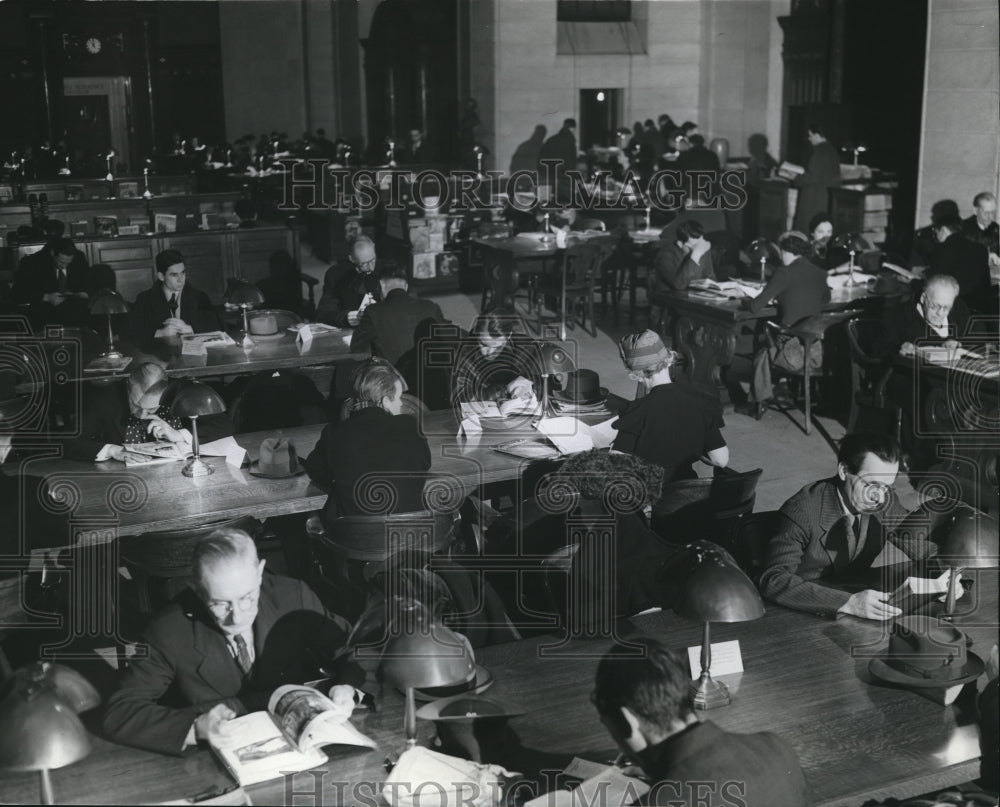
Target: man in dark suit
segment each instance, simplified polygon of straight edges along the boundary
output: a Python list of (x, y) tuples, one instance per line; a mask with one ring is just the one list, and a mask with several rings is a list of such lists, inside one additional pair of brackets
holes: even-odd
[[(754, 313), (761, 311), (776, 299), (778, 311), (777, 321), (784, 327), (800, 325), (820, 314), (830, 295), (826, 271), (812, 264), (807, 257), (811, 250), (809, 240), (802, 233), (792, 232), (783, 235), (779, 240), (782, 263), (757, 297), (744, 299), (744, 306)], [(814, 368), (822, 365), (822, 349), (820, 340), (815, 341), (810, 357), (804, 356), (804, 347), (797, 350), (795, 343), (802, 344), (798, 337), (780, 333), (771, 344), (762, 346), (755, 354), (750, 403), (736, 408), (742, 414), (753, 414), (758, 420), (774, 392), (771, 380), (771, 362), (791, 372), (801, 372), (805, 361), (811, 361)], [(795, 367), (794, 360), (798, 353), (802, 363)]]
[(918, 296), (885, 309), (882, 318), (882, 328), (876, 336), (872, 350), (873, 355), (883, 358), (889, 358), (896, 354), (913, 356), (918, 343), (938, 343), (945, 347), (954, 348), (959, 347), (961, 338), (966, 334), (969, 317), (968, 309), (959, 297), (959, 283), (951, 275), (932, 275), (926, 282), (922, 293)]
[(555, 183), (554, 191), (557, 198), (567, 195), (569, 191), (569, 184), (566, 172), (575, 168), (578, 153), (576, 137), (576, 120), (568, 117), (559, 131), (544, 142), (539, 152), (539, 171), (542, 178), (546, 177), (546, 169), (541, 164), (543, 160), (555, 160), (559, 162), (554, 179)]
[[(394, 512), (410, 512), (424, 509), (422, 495), (425, 479), (422, 473), (431, 467), (431, 454), (426, 438), (420, 433), (419, 424), (413, 416), (401, 414), (403, 386), (399, 373), (384, 360), (372, 359), (358, 369), (354, 382), (353, 408), (347, 420), (330, 423), (325, 427), (315, 448), (304, 463), (310, 477), (319, 485), (332, 491), (320, 516), (327, 527), (340, 515), (360, 515), (372, 513), (365, 506), (368, 496), (364, 484), (389, 484), (395, 491)], [(376, 493), (374, 486), (368, 493)]]
[(985, 247), (990, 255), (991, 264), (1000, 266), (1000, 226), (996, 222), (997, 204), (995, 194), (988, 192), (982, 192), (975, 196), (973, 202), (975, 211), (973, 215), (963, 220), (962, 232), (968, 240), (978, 243)]
[(689, 138), (690, 148), (679, 154), (674, 167), (683, 174), (685, 191), (693, 198), (697, 198), (692, 172), (714, 172), (714, 177), (708, 182), (702, 178), (699, 182), (707, 190), (716, 185), (721, 169), (719, 158), (717, 154), (706, 147), (704, 137), (699, 134), (692, 134)]
[[(893, 487), (899, 469), (900, 447), (893, 437), (871, 432), (859, 432), (846, 435), (839, 446), (837, 475), (805, 486), (781, 507), (782, 526), (770, 540), (759, 585), (764, 597), (787, 607), (833, 618), (846, 614), (881, 622), (899, 615), (901, 610), (887, 603), (888, 592), (863, 586), (872, 584), (872, 576), (887, 571), (884, 567), (913, 562), (925, 564), (937, 551), (925, 536), (909, 530), (892, 531), (908, 514), (896, 498)], [(880, 579), (880, 588), (885, 586), (886, 579)]]
[(381, 300), (381, 290), (376, 271), (378, 267), (374, 243), (366, 236), (361, 236), (352, 243), (350, 257), (340, 261), (328, 269), (324, 277), (322, 294), (316, 310), (316, 320), (338, 327), (357, 327), (368, 304)]
[[(314, 593), (302, 581), (263, 573), (265, 562), (259, 559), (253, 541), (244, 531), (221, 527), (196, 545), (192, 561), (193, 585), (150, 621), (142, 638), (148, 654), (131, 662), (123, 676), (120, 689), (110, 697), (103, 719), (104, 733), (113, 741), (174, 755), (221, 730), (225, 721), (248, 712), (264, 709), (273, 690), (284, 684), (300, 683), (319, 676), (320, 667), (331, 663), (345, 641), (348, 626), (342, 619), (329, 615)], [(360, 668), (344, 664), (339, 685), (331, 689), (330, 697), (348, 713), (353, 709), (357, 687), (365, 686), (365, 675)]]
[(959, 295), (971, 311), (987, 313), (991, 294), (990, 286), (991, 282), (986, 248), (980, 244), (968, 240), (962, 233), (962, 221), (957, 217), (947, 217), (939, 222), (935, 232), (939, 243), (931, 258), (930, 265), (926, 273), (927, 278), (939, 274), (951, 275), (958, 281), (960, 288)]
[(76, 248), (72, 240), (68, 238), (59, 238), (33, 254), (25, 257), (20, 261), (15, 275), (12, 296), (16, 302), (29, 305), (32, 324), (37, 327), (49, 324), (74, 325), (89, 325), (88, 295), (94, 290), (90, 268), (83, 253)]
[(186, 273), (183, 255), (175, 249), (161, 251), (155, 258), (157, 281), (151, 288), (139, 294), (130, 311), (130, 330), (136, 345), (145, 345), (155, 338), (173, 337), (222, 329), (221, 322), (207, 295), (186, 282)]
[(653, 638), (630, 638), (628, 647), (617, 643), (599, 662), (592, 699), (603, 723), (622, 751), (643, 769), (650, 783), (650, 791), (641, 798), (642, 804), (688, 807), (699, 805), (741, 804), (771, 807), (804, 807), (809, 801), (808, 786), (795, 751), (775, 733), (736, 734), (727, 731), (710, 721), (700, 721), (694, 710), (686, 660)]
[(808, 126), (807, 135), (812, 149), (805, 173), (793, 183), (799, 190), (794, 220), (794, 229), (803, 232), (808, 232), (808, 224), (817, 213), (828, 211), (828, 188), (839, 186), (841, 181), (840, 172), (840, 158), (837, 149), (826, 139), (824, 130), (815, 123)]
[(429, 319), (435, 322), (444, 322), (444, 317), (438, 304), (409, 296), (406, 268), (394, 261), (387, 261), (378, 272), (382, 301), (366, 308), (352, 339), (351, 347), (353, 352), (364, 352), (370, 350), (373, 356), (384, 358), (395, 366), (401, 356), (415, 347), (415, 334), (420, 324)]

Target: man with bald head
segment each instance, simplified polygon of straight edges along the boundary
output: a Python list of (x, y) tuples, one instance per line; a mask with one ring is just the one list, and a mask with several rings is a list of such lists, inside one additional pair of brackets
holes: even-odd
[(330, 267), (325, 274), (322, 295), (317, 307), (316, 316), (320, 322), (339, 327), (357, 327), (367, 305), (382, 300), (377, 270), (380, 266), (372, 240), (366, 236), (361, 236), (352, 243), (349, 257)]
[[(265, 708), (271, 693), (280, 685), (298, 683), (320, 677), (320, 667), (328, 667), (345, 642), (348, 626), (343, 619), (329, 614), (312, 590), (300, 580), (264, 573), (265, 561), (258, 558), (254, 542), (244, 530), (220, 527), (201, 540), (195, 548), (192, 561), (192, 585), (149, 622), (142, 637), (146, 655), (132, 661), (123, 676), (120, 689), (110, 697), (103, 721), (104, 734), (113, 741), (164, 753), (178, 754), (219, 731), (227, 719)], [(361, 668), (342, 664), (337, 684), (330, 692), (331, 698), (349, 712), (366, 677)]]

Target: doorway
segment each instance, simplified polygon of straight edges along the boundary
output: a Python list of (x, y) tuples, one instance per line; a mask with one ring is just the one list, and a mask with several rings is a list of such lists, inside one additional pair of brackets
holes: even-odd
[(115, 153), (112, 163), (112, 170), (117, 175), (127, 173), (132, 163), (131, 110), (131, 78), (123, 76), (107, 77), (76, 77), (63, 79), (65, 141), (72, 144), (78, 166), (94, 164), (103, 174), (105, 163), (104, 157), (112, 148)]
[(614, 132), (618, 125), (619, 112), (623, 90), (619, 89), (580, 89), (580, 148), (585, 151), (593, 146), (607, 147), (615, 144)]

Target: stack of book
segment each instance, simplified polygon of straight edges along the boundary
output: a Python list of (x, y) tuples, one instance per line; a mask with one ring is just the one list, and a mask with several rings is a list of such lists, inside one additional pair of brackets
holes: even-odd
[(577, 403), (559, 400), (555, 398), (550, 398), (556, 416), (557, 415), (577, 416), (582, 415), (598, 415), (610, 417), (612, 413), (610, 411), (603, 400), (595, 403)]

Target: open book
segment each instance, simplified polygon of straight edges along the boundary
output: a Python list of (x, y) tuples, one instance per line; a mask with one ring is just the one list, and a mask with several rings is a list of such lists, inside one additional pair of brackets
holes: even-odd
[(718, 282), (707, 278), (693, 280), (689, 284), (689, 288), (700, 291), (715, 292), (722, 296), (730, 298), (740, 298), (744, 297), (755, 298), (762, 292), (761, 286), (735, 280), (731, 280)]
[(226, 333), (222, 331), (211, 331), (200, 333), (190, 334), (182, 336), (182, 345), (199, 345), (207, 348), (232, 346), (236, 344), (234, 340)]
[(178, 445), (168, 441), (158, 441), (154, 442), (126, 444), (123, 446), (125, 450), (124, 461), (127, 467), (172, 462), (185, 459), (190, 452), (191, 446)]
[(949, 574), (946, 573), (937, 578), (922, 578), (908, 577), (889, 597), (888, 604), (901, 609), (904, 614), (917, 612), (932, 601), (947, 594)]
[(211, 738), (210, 745), (239, 783), (245, 786), (280, 777), (284, 773), (306, 770), (322, 764), (329, 758), (320, 750), (320, 746), (338, 744), (376, 748), (374, 741), (359, 732), (326, 696), (308, 686), (287, 685), (277, 688), (270, 698), (267, 711), (256, 712), (228, 721), (222, 733)]
[(571, 807), (588, 804), (626, 805), (635, 803), (651, 789), (646, 782), (627, 775), (620, 767), (604, 765), (575, 757), (562, 772), (569, 782), (580, 782), (573, 790), (559, 788), (539, 796), (525, 803), (525, 807)]

